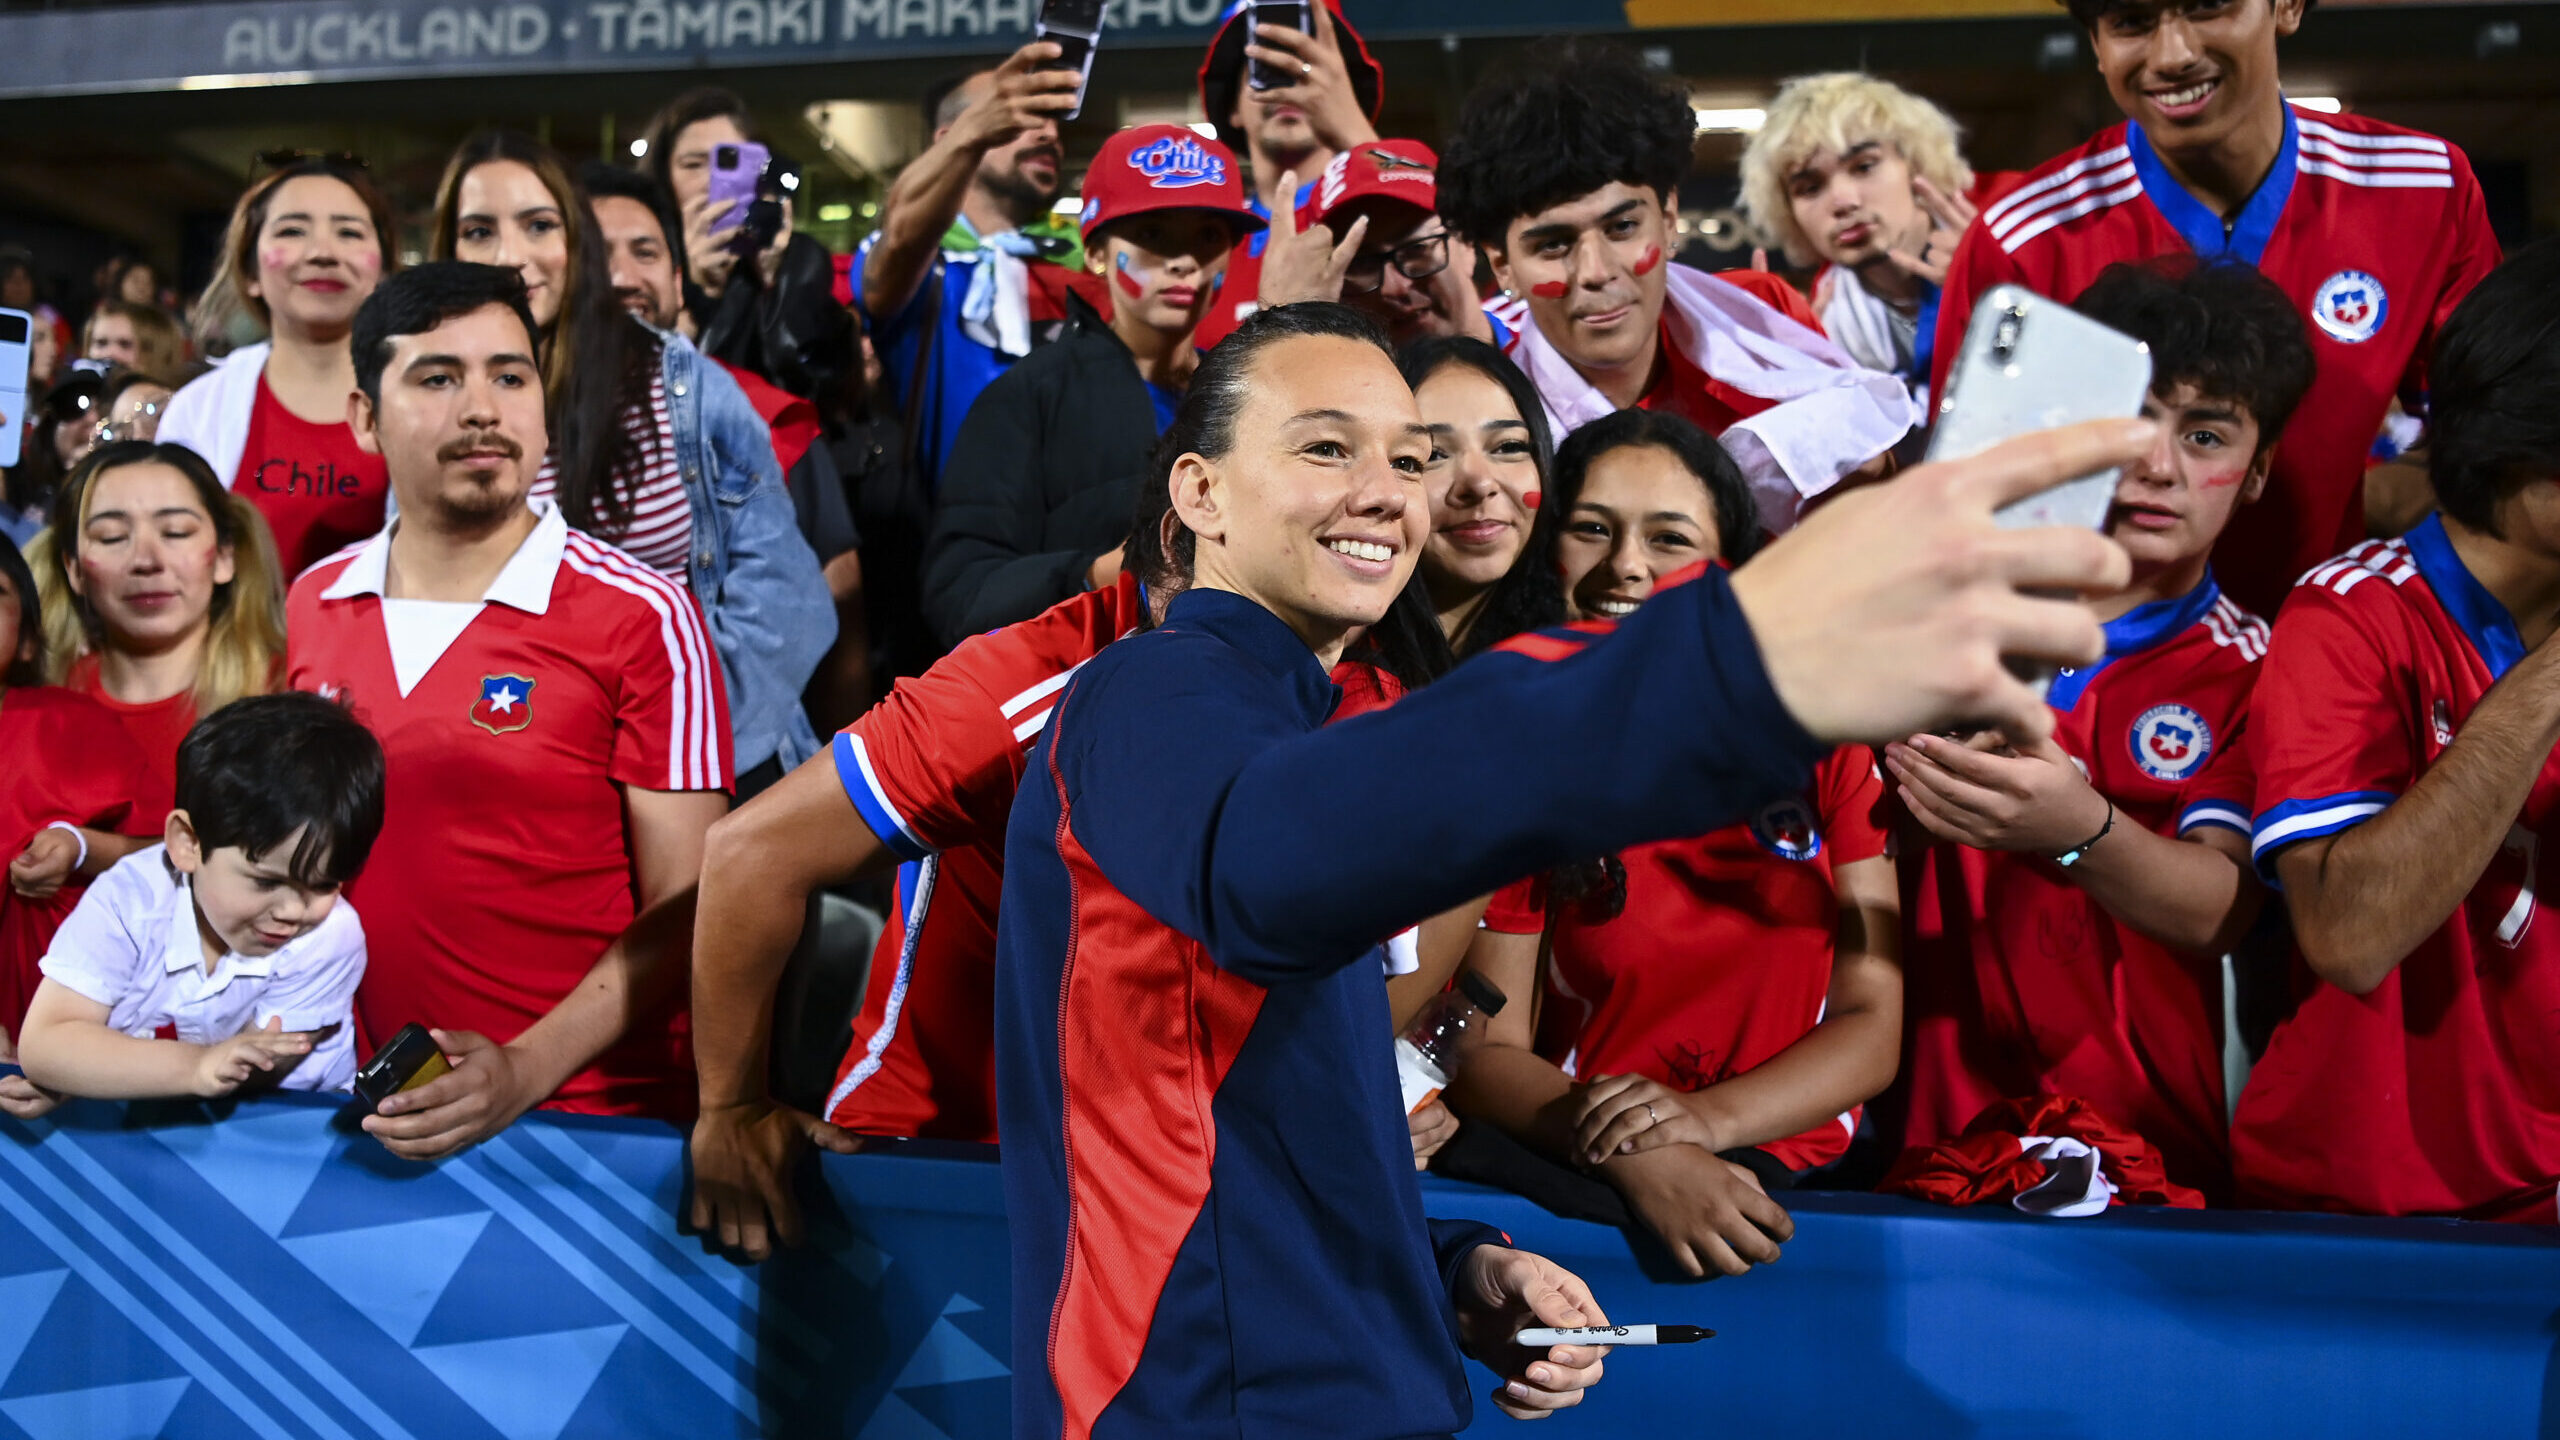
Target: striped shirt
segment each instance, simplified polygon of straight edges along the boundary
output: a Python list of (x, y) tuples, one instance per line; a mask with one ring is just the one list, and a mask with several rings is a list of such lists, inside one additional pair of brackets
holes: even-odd
[[(688, 575), (694, 525), (675, 441), (663, 370), (653, 366), (647, 401), (633, 400), (623, 411), (623, 426), (637, 441), (614, 475), (614, 490), (632, 499), (621, 533), (601, 535), (625, 553), (662, 574), (682, 582)], [(535, 500), (552, 501), (557, 488), (557, 454), (547, 455), (530, 492)]]

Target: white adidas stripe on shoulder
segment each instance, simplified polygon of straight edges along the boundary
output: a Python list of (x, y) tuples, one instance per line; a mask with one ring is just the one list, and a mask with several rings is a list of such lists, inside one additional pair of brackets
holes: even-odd
[(2065, 186), (2094, 169), (2109, 169), (2129, 159), (2129, 147), (2120, 144), (2064, 166), (2050, 175), (2023, 184), (1994, 203), (1980, 217), (1986, 227), (1999, 227), (2013, 213), (2038, 201), (2059, 187)]
[(2244, 610), (2226, 596), (2220, 598), (2204, 617), (2207, 631), (2219, 646), (2237, 649), (2245, 660), (2253, 662), (2264, 659), (2271, 631), (2264, 621)]
[(2398, 151), (2431, 153), (2441, 156), (2449, 154), (2449, 146), (2440, 138), (2418, 134), (2376, 135), (2347, 130), (2314, 118), (2304, 112), (2296, 111), (2297, 132), (2304, 138), (2320, 140), (2353, 150), (2380, 152)]
[(661, 640), (672, 672), (667, 789), (688, 790), (721, 788), (726, 782), (719, 759), (718, 712), (708, 668), (715, 663), (698, 609), (686, 590), (618, 550), (572, 530), (562, 558), (578, 572), (641, 600), (657, 616)]
[(2451, 158), (2443, 152), (2403, 151), (2374, 152), (2353, 150), (2326, 139), (2306, 134), (2300, 138), (2299, 153), (2302, 157), (2323, 159), (2351, 167), (2383, 172), (2427, 172), (2450, 173)]
[(2405, 584), (2419, 573), (2404, 541), (2367, 540), (2352, 548), (2343, 555), (2312, 569), (2297, 581), (2297, 588), (2308, 586), (2326, 589), (2343, 596), (2366, 580), (2379, 576), (2396, 586)]
[(2092, 175), (2091, 180), (2107, 180), (2111, 188), (2083, 195), (2066, 204), (2059, 204), (2036, 213), (1999, 240), (2005, 253), (2014, 253), (2023, 245), (2059, 225), (2132, 200), (2142, 193), (2141, 181), (2129, 161), (2116, 169)]
[(2450, 171), (2382, 170), (2343, 165), (2324, 159), (2305, 157), (2298, 161), (2297, 170), (2302, 174), (2318, 176), (2365, 188), (2398, 189), (2453, 189), (2454, 181)]

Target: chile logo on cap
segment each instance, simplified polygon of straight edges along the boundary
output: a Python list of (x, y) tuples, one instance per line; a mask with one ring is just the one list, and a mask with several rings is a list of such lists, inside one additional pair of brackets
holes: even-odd
[(1772, 802), (1761, 808), (1751, 819), (1750, 828), (1755, 841), (1771, 853), (1790, 861), (1808, 861), (1820, 855), (1822, 846), (1817, 817), (1812, 809), (1799, 798), (1791, 797)]
[(503, 734), (526, 729), (531, 723), (530, 696), (536, 682), (525, 677), (510, 674), (484, 676), (479, 698), (470, 711), (471, 722), (493, 734)]
[(2347, 269), (2330, 276), (2316, 291), (2311, 307), (2313, 320), (2331, 337), (2345, 343), (2360, 343), (2375, 336), (2386, 319), (2388, 302), (2383, 286), (2372, 274)]
[(1195, 137), (1166, 137), (1132, 151), (1128, 162), (1156, 188), (1165, 189), (1224, 184), (1227, 178), (1225, 161), (1202, 146)]
[(2131, 749), (2138, 768), (2153, 779), (2169, 782), (2181, 781), (2196, 771), (2211, 754), (2213, 745), (2211, 731), (2199, 713), (2185, 706), (2173, 703), (2155, 706), (2143, 712), (2135, 721), (2130, 732)]

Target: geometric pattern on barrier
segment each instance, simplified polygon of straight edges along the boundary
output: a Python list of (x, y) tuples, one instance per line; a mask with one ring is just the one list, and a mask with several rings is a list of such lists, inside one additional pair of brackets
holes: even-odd
[[(642, 1435), (854, 1435), (891, 1440), (949, 1440), (1001, 1430), (1006, 1412), (1005, 1318), (958, 1291), (912, 1293), (890, 1254), (899, 1237), (860, 1234), (826, 1192), (811, 1186), (813, 1242), (783, 1260), (748, 1269), (711, 1255), (674, 1227), (682, 1141), (663, 1124), (530, 1117), (489, 1142), (432, 1167), (395, 1160), (325, 1103), (288, 1098), (246, 1105), (212, 1122), (200, 1106), (159, 1106), (129, 1122), (119, 1107), (78, 1102), (41, 1121), (0, 1127), (0, 1440), (99, 1440), (128, 1436), (565, 1440)], [(978, 1274), (1000, 1299), (1004, 1255)]]

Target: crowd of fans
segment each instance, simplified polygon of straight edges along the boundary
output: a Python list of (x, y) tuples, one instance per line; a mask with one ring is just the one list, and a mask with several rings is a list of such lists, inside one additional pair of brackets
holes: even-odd
[[(1209, 473), (1246, 443), (1319, 466), (1371, 464), (1341, 435), (1239, 429), (1252, 402), (1339, 345), (1391, 348), (1417, 435), (1381, 451), (1419, 516), (1410, 583), (1331, 663), (1343, 721), (1485, 664), (1540, 662), (1565, 686), (1597, 635), (1917, 462), (1981, 294), (2021, 283), (2148, 345), (2156, 439), (2123, 470), (2105, 532), (2131, 560), (2129, 586), (2089, 599), (2106, 655), (2052, 678), (2047, 723), (1925, 731), (1810, 751), (1805, 785), (1716, 830), (1529, 866), (1388, 945), (1379, 1049), (1466, 968), (1509, 998), (1444, 1094), (1406, 1117), (1413, 1160), (1638, 1224), (1691, 1273), (1739, 1273), (1778, 1256), (1791, 1186), (1876, 1186), (1934, 1195), (2040, 1127), (2098, 1143), (2126, 1199), (2560, 1222), (2560, 961), (2537, 901), (2560, 698), (2560, 251), (2502, 256), (2465, 156), (2433, 136), (2284, 101), (2276, 57), (2310, 0), (2070, 0), (2125, 120), (2027, 173), (1977, 173), (1936, 105), (1859, 73), (1789, 80), (1741, 161), (1745, 209), (1798, 274), (1694, 269), (1676, 253), (1695, 119), (1678, 84), (1605, 45), (1545, 46), (1469, 96), (1446, 136), (1379, 136), (1383, 69), (1326, 5), (1309, 33), (1222, 27), (1199, 73), (1210, 128), (1125, 128), (1090, 158), (1072, 220), (1056, 215), (1077, 78), (1036, 43), (929, 96), (930, 147), (900, 174), (848, 274), (790, 218), (760, 247), (709, 193), (709, 152), (754, 136), (736, 95), (693, 91), (651, 124), (643, 169), (585, 168), (512, 132), (467, 140), (437, 186), (427, 264), (399, 269), (385, 200), (355, 156), (266, 156), (183, 334), (148, 266), (123, 267), (79, 322), (45, 305), (24, 258), (0, 258), (0, 303), (37, 316), (36, 413), (1, 509), (0, 1021), (25, 1072), (0, 1080), (0, 1108), (33, 1117), (67, 1096), (342, 1087), (355, 1061), (412, 1020), (428, 1024), (453, 1073), (384, 1103), (366, 1125), (404, 1157), (448, 1155), (539, 1106), (692, 1122), (693, 1224), (749, 1256), (795, 1236), (794, 1156), (880, 1134), (1018, 1142), (996, 1037), (1019, 1016), (997, 924), (1074, 849), (1155, 856), (1043, 741), (1082, 666), (1167, 617), (1213, 629), (1236, 526), (1290, 527), (1289, 566), (1406, 564), (1389, 532), (1252, 508)], [(772, 996), (815, 894), (891, 897), (833, 1092), (810, 1114), (768, 1093)], [(1441, 733), (1486, 807), (1633, 761), (1551, 749), (1536, 716), (1484, 715)], [(1182, 930), (1194, 877), (1168, 873), (1155, 919)], [(1362, 827), (1356, 778), (1302, 803)]]

